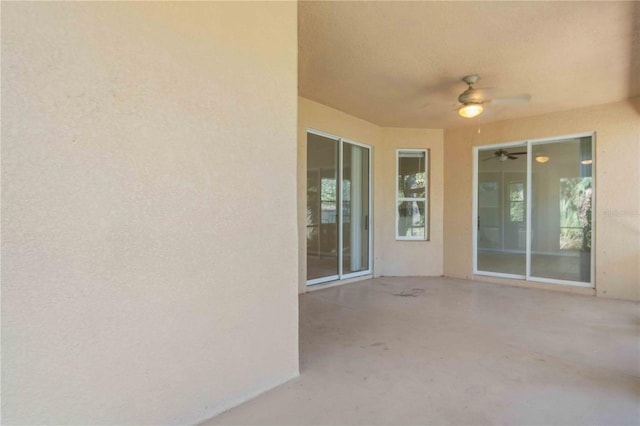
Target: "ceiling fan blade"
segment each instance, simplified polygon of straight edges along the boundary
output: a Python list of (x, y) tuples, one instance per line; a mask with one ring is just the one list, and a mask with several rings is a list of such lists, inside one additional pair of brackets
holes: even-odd
[(482, 161), (486, 161), (491, 160), (498, 157), (494, 156), (491, 156), (493, 157), (489, 157), (482, 160)]
[(516, 152), (508, 153), (511, 155), (522, 155), (527, 154), (527, 151), (522, 151), (524, 152)]
[(478, 95), (482, 98), (485, 99), (489, 99), (492, 97), (492, 93), (495, 92), (495, 88), (491, 87), (486, 87), (482, 88), (474, 88), (474, 94)]
[(531, 99), (531, 95), (527, 94), (520, 94), (522, 95), (511, 96), (513, 97), (499, 98), (495, 98), (491, 100), (490, 99), (490, 103), (497, 104), (512, 104), (525, 103), (530, 101)]
[(508, 155), (508, 158), (512, 160), (514, 160), (518, 159), (518, 157), (514, 155)]

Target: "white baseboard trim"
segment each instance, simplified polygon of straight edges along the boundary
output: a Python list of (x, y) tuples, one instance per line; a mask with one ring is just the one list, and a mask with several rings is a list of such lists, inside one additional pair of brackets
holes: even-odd
[(300, 376), (298, 369), (282, 376), (263, 381), (252, 387), (236, 393), (216, 403), (215, 406), (209, 407), (204, 414), (199, 416), (199, 420), (191, 424), (198, 425), (220, 414), (259, 396), (260, 395)]

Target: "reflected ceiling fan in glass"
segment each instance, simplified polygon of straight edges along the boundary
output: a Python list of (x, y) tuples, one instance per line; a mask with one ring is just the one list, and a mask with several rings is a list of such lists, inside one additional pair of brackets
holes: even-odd
[(499, 161), (506, 161), (507, 159), (514, 160), (518, 159), (520, 155), (526, 155), (528, 151), (513, 152), (509, 152), (505, 150), (501, 149), (495, 151), (493, 156), (484, 159), (481, 161), (486, 161), (494, 159), (496, 159)]

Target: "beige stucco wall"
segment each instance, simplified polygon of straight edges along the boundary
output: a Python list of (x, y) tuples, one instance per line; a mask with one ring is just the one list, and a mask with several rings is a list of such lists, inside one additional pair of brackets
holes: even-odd
[[(299, 284), (300, 292), (306, 292), (306, 131), (310, 128), (372, 146), (373, 222), (373, 276), (387, 275), (408, 276), (422, 275), (433, 276), (442, 275), (442, 240), (443, 230), (442, 223), (443, 201), (443, 130), (384, 128), (305, 98), (298, 97), (298, 190)], [(430, 182), (431, 217), (430, 222), (431, 233), (429, 241), (395, 241), (395, 156), (397, 148), (430, 148), (431, 161)]]
[(630, 300), (640, 300), (640, 98), (634, 100), (527, 118), (473, 126), (445, 131), (444, 178), (445, 183), (444, 224), (445, 233), (444, 248), (444, 272), (446, 276), (465, 278), (472, 278), (472, 179), (473, 167), (472, 150), (474, 146), (514, 141), (551, 137), (595, 131), (596, 149), (595, 168), (596, 188), (595, 239), (595, 282), (597, 295)]
[(2, 417), (5, 424), (192, 424), (290, 378), (298, 373), (297, 256), (295, 181), (296, 169), (297, 47), (295, 2), (211, 3), (3, 3), (2, 10)]

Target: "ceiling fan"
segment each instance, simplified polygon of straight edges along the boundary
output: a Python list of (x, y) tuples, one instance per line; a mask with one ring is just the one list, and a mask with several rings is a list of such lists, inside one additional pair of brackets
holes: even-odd
[(491, 99), (486, 96), (486, 89), (478, 89), (474, 88), (474, 84), (478, 81), (479, 76), (475, 74), (463, 77), (462, 81), (466, 83), (468, 87), (464, 92), (459, 95), (458, 102), (460, 103), (458, 111), (461, 116), (467, 118), (473, 118), (481, 114), (485, 108), (482, 106), (490, 103), (500, 103), (507, 104), (527, 102), (531, 99), (531, 96), (527, 94), (520, 95), (507, 98), (497, 98)]
[(484, 159), (481, 161), (487, 161), (493, 159), (497, 159), (502, 162), (502, 161), (506, 161), (507, 159), (514, 160), (518, 159), (519, 154), (520, 155), (526, 155), (528, 151), (516, 152), (507, 152), (506, 150), (500, 149), (496, 151), (495, 151), (494, 155), (490, 157)]

